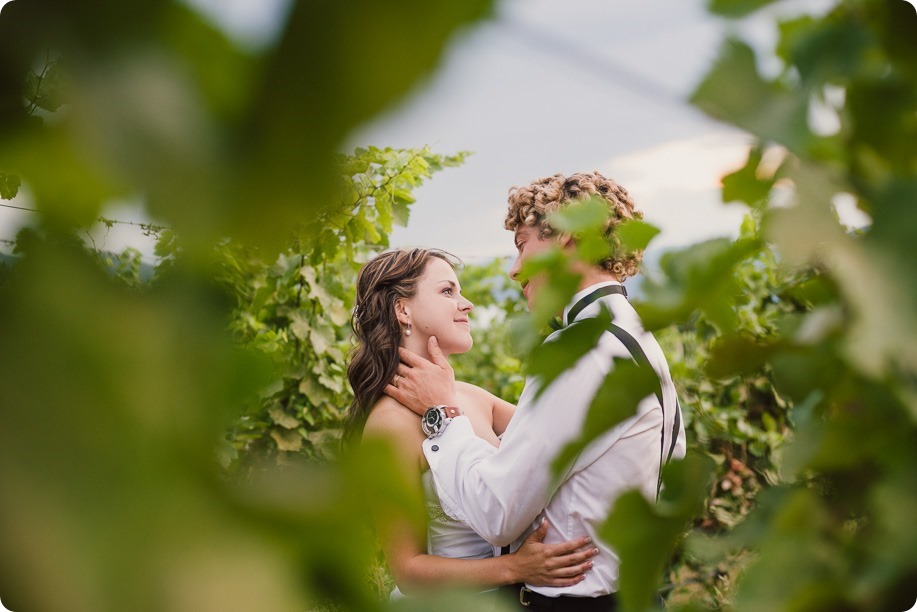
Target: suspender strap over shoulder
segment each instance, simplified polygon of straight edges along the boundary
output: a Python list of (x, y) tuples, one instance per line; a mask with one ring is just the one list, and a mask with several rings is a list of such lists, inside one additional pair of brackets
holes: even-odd
[(624, 286), (620, 285), (607, 285), (596, 290), (582, 298), (570, 308), (566, 318), (567, 322), (571, 322), (575, 321), (577, 316), (588, 306), (602, 297), (612, 294), (618, 294), (627, 297), (627, 292)]
[[(662, 468), (671, 458), (675, 447), (680, 426), (680, 408), (676, 397), (674, 419), (671, 444), (666, 455), (665, 448), (665, 416), (667, 412), (662, 389), (662, 380), (656, 372), (657, 379), (655, 393), (661, 407), (663, 418), (663, 429), (660, 441), (660, 469), (657, 484), (657, 499), (661, 489), (662, 479)], [(622, 328), (612, 323), (609, 327), (609, 331), (624, 345), (638, 365), (648, 367), (655, 372), (644, 350), (633, 336)]]

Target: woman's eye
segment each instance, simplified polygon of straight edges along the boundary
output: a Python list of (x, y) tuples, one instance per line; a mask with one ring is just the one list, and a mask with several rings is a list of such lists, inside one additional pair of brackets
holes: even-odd
[(443, 290), (443, 293), (448, 295), (452, 295), (453, 291), (451, 288), (447, 288)]

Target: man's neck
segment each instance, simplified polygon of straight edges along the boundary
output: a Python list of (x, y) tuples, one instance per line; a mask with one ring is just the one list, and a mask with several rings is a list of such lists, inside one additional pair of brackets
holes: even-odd
[(584, 272), (578, 288), (578, 292), (600, 283), (612, 281), (615, 282), (620, 282), (618, 278), (615, 274), (602, 270), (598, 270), (591, 268)]

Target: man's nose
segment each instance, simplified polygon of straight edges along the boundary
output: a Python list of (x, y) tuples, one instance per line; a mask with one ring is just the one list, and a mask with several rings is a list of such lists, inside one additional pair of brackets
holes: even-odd
[(513, 264), (508, 273), (509, 277), (513, 280), (516, 281), (521, 268), (520, 257), (515, 257)]

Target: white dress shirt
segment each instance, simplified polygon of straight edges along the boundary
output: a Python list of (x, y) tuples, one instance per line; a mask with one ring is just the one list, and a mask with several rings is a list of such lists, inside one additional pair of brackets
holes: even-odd
[[(665, 417), (655, 394), (641, 401), (635, 414), (592, 442), (559, 480), (552, 479), (550, 465), (563, 446), (579, 436), (592, 398), (613, 365), (614, 357), (630, 358), (630, 353), (610, 331), (602, 334), (596, 346), (562, 374), (536, 399), (538, 381), (528, 377), (516, 410), (497, 448), (476, 436), (467, 417), (454, 418), (440, 437), (426, 440), (423, 445), (443, 511), (464, 522), (497, 547), (514, 543), (514, 550), (544, 515), (551, 525), (545, 543), (556, 543), (589, 535), (600, 552), (583, 581), (572, 587), (529, 587), (547, 596), (567, 595), (592, 597), (617, 591), (619, 560), (613, 549), (597, 537), (596, 529), (605, 521), (616, 499), (627, 490), (638, 489), (650, 500), (655, 500), (660, 464), (660, 447), (669, 448), (675, 421), (675, 391), (664, 355), (654, 337), (643, 330), (638, 316), (624, 295), (612, 294), (599, 298), (576, 315), (576, 320), (597, 316), (603, 304), (612, 311), (614, 323), (636, 338), (660, 378), (667, 412)], [(684, 425), (677, 426), (673, 458), (683, 458), (685, 451)], [(594, 285), (578, 293), (564, 312), (565, 325), (571, 307), (600, 287), (616, 283), (608, 282)]]

